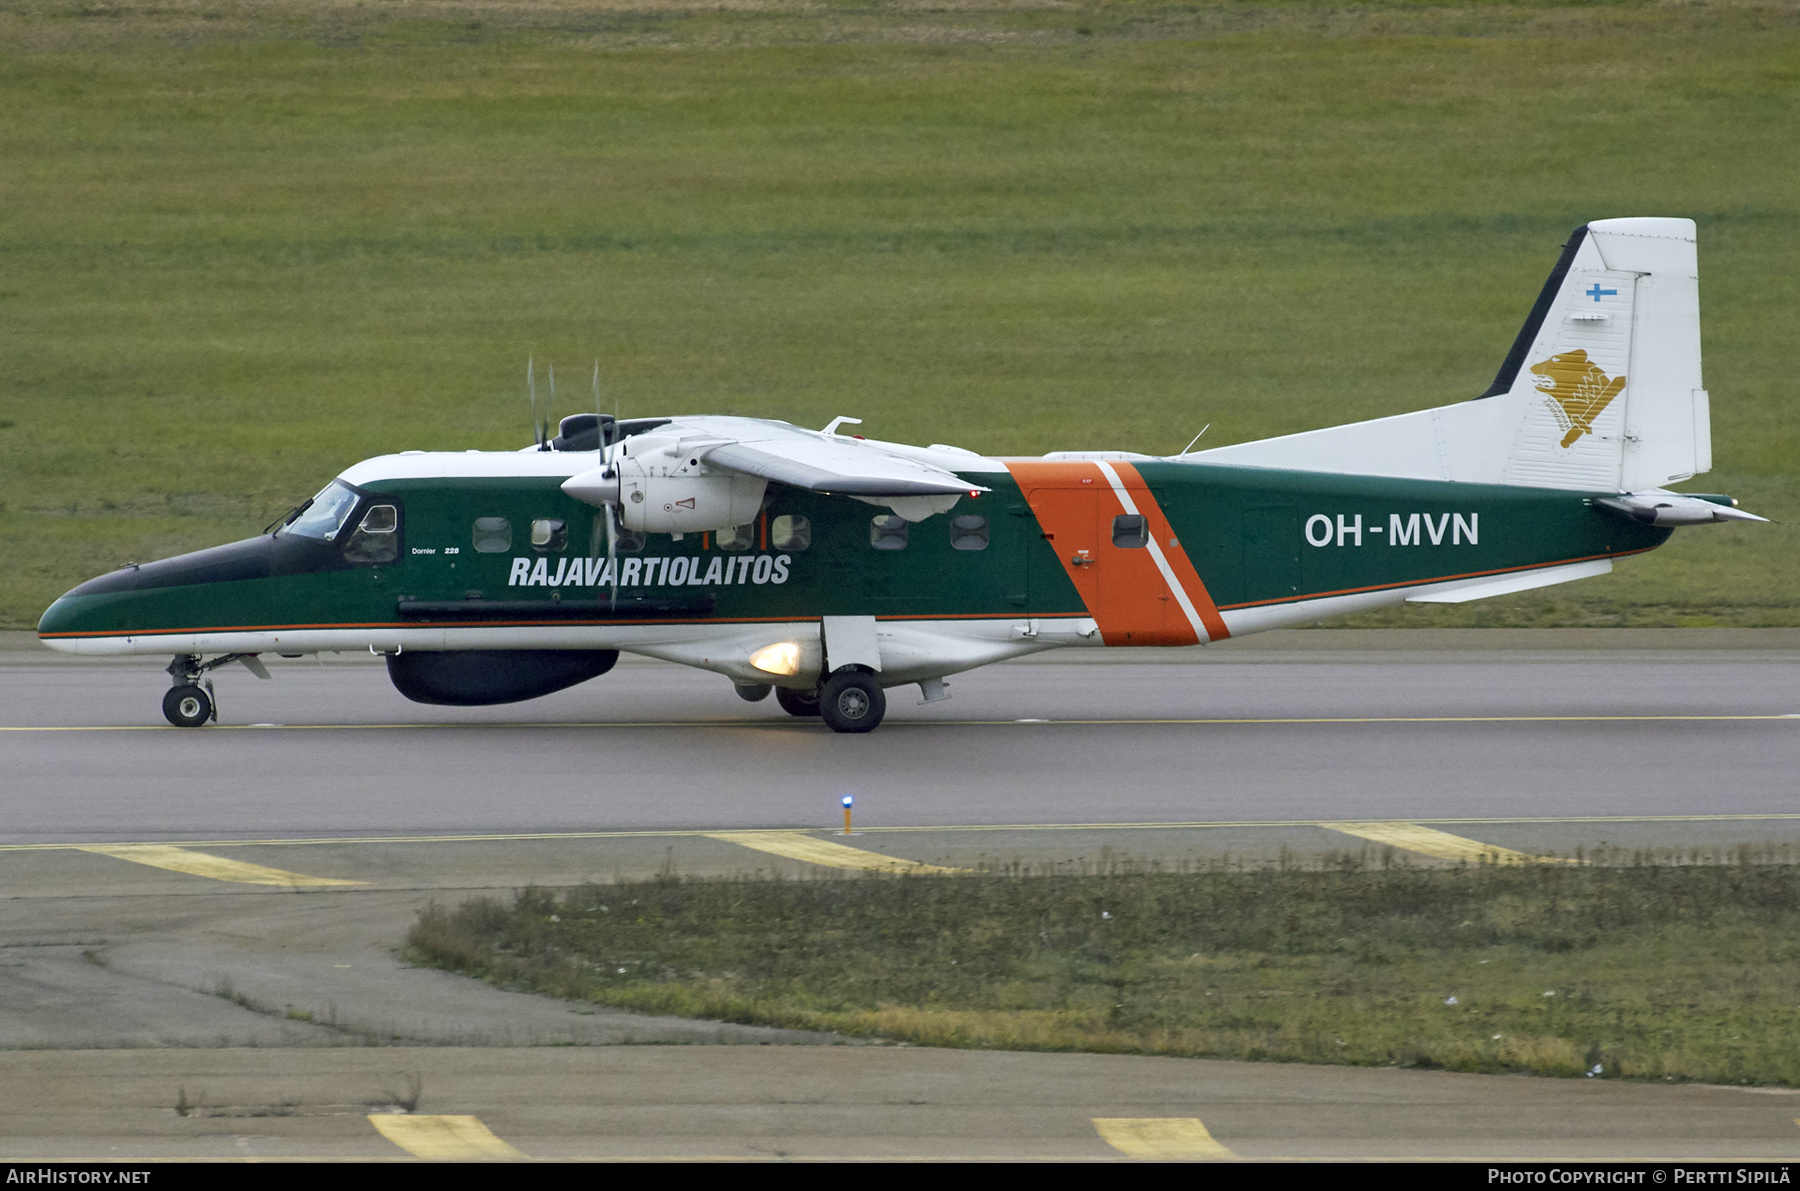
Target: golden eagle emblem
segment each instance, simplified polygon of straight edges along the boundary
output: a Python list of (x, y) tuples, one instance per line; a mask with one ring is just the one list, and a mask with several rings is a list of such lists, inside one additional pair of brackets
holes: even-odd
[(1561, 442), (1561, 447), (1570, 448), (1582, 435), (1592, 433), (1592, 423), (1626, 384), (1626, 376), (1609, 378), (1602, 369), (1590, 361), (1584, 348), (1559, 354), (1531, 366), (1536, 386), (1546, 393), (1545, 402), (1566, 432)]

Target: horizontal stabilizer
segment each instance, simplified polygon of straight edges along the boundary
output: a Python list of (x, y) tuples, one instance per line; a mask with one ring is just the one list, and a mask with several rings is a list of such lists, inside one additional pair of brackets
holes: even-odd
[(1726, 497), (1710, 499), (1694, 495), (1662, 492), (1628, 494), (1594, 502), (1600, 507), (1610, 512), (1647, 524), (1663, 526), (1684, 526), (1736, 521), (1768, 522), (1768, 519), (1736, 508), (1734, 501)]
[(1503, 575), (1456, 581), (1434, 585), (1425, 591), (1407, 598), (1408, 603), (1454, 604), (1531, 590), (1609, 573), (1613, 570), (1611, 559), (1600, 559)]

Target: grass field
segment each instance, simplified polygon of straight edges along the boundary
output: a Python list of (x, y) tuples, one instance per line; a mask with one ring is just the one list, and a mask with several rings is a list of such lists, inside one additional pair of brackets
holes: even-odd
[(645, 882), (521, 894), (511, 906), (487, 898), (425, 911), (408, 937), (411, 958), (517, 988), (644, 1011), (812, 1029), (940, 1046), (1092, 1051), (1681, 1081), (1800, 1084), (1800, 877), (1789, 849), (1759, 850), (1722, 865), (1659, 865), (1640, 855), (1617, 867), (1372, 868), (1348, 856), (1321, 870), (1130, 872), (935, 877)]
[(53, 596), (101, 569), (251, 534), (352, 461), (392, 449), (520, 446), (530, 435), (522, 378), (527, 355), (559, 365), (566, 412), (583, 405), (592, 360), (625, 413), (733, 412), (819, 425), (843, 412), (877, 436), (1011, 453), (1096, 445), (1169, 453), (1207, 422), (1218, 444), (1453, 401), (1485, 387), (1571, 226), (1617, 214), (1688, 214), (1701, 224), (1706, 347), (1719, 471), (1686, 487), (1729, 492), (1789, 524), (1699, 530), (1601, 580), (1485, 604), (1365, 617), (1378, 624), (1800, 624), (1800, 410), (1790, 392), (1800, 364), (1800, 4), (1780, 3), (1329, 5), (1316, 4), (631, 2), (195, 3), (0, 0), (0, 627), (28, 627)]

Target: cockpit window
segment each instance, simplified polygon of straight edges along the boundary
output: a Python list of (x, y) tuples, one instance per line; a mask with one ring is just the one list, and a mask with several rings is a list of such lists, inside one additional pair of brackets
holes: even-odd
[(336, 540), (345, 519), (357, 504), (358, 498), (355, 492), (339, 482), (333, 481), (307, 504), (293, 521), (277, 531), (277, 535), (289, 534), (329, 541)]
[(371, 507), (362, 520), (359, 526), (361, 532), (372, 534), (393, 534), (397, 527), (397, 512), (394, 505), (377, 505)]
[(369, 508), (356, 529), (344, 546), (344, 557), (352, 563), (382, 563), (394, 561), (398, 554), (398, 516), (396, 506), (389, 504), (378, 504)]

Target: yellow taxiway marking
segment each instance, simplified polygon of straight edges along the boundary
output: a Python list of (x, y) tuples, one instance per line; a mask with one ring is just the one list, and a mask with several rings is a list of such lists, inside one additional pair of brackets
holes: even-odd
[[(176, 848), (377, 845), (500, 842), (550, 842), (613, 839), (668, 839), (712, 836), (722, 834), (712, 828), (547, 832), (191, 840), (85, 844), (67, 843), (0, 843), (0, 852), (88, 850), (127, 847), (161, 846)], [(1328, 821), (1310, 820), (1248, 820), (957, 824), (876, 826), (858, 828), (858, 834), (1103, 831), (1318, 828), (1332, 826)], [(1708, 814), (1557, 816), (1420, 817), (1400, 822), (1416, 825), (1539, 825), (1584, 824), (1787, 822), (1800, 821), (1800, 813), (1730, 813)], [(800, 834), (828, 829), (785, 828), (736, 831), (731, 835)]]
[(1492, 845), (1411, 822), (1399, 821), (1324, 821), (1318, 826), (1360, 838), (1439, 858), (1479, 863), (1492, 863), (1505, 865), (1543, 863), (1574, 863), (1565, 859), (1532, 855)]
[(1234, 1152), (1215, 1140), (1198, 1118), (1092, 1118), (1092, 1123), (1104, 1141), (1120, 1152), (1132, 1157), (1225, 1159), (1237, 1157)]
[(495, 1135), (476, 1117), (471, 1115), (417, 1115), (371, 1114), (367, 1119), (387, 1139), (417, 1157), (432, 1159), (463, 1160), (525, 1158), (524, 1154)]
[[(1669, 715), (1577, 715), (1199, 718), (1032, 718), (977, 720), (924, 719), (887, 721), (888, 729), (928, 727), (1049, 726), (1199, 726), (1418, 724), (1711, 722), (1800, 721), (1800, 713), (1732, 715), (1679, 714)], [(519, 722), (458, 721), (345, 724), (248, 724), (212, 725), (203, 730), (210, 732), (253, 731), (322, 731), (471, 729), (649, 729), (654, 728), (823, 729), (819, 722), (784, 719), (722, 719), (681, 721)], [(198, 731), (166, 724), (133, 724), (129, 725), (84, 725), (0, 726), (0, 732), (25, 732)]]
[(74, 849), (191, 875), (231, 882), (288, 887), (358, 886), (365, 883), (360, 881), (316, 877), (191, 851), (185, 848), (166, 844), (124, 844), (75, 845)]
[(706, 837), (821, 866), (857, 871), (922, 874), (942, 874), (968, 871), (963, 869), (936, 866), (862, 850), (798, 831), (704, 832)]

